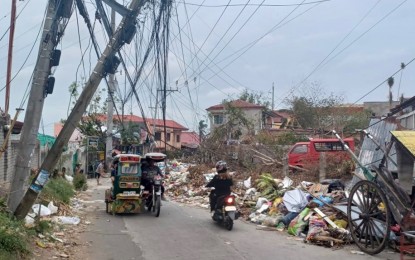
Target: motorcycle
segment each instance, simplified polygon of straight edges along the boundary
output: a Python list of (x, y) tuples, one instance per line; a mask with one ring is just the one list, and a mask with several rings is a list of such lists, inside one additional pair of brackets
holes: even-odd
[(222, 196), (217, 199), (216, 208), (212, 216), (212, 219), (216, 222), (222, 225), (224, 225), (227, 230), (231, 231), (233, 227), (233, 221), (239, 218), (239, 213), (236, 208), (235, 196), (231, 195), (227, 195), (229, 196)]
[(145, 206), (146, 206), (148, 211), (152, 211), (154, 213), (155, 211), (155, 216), (159, 218), (161, 207), (161, 194), (162, 176), (158, 175), (156, 175), (151, 182), (151, 186), (150, 190), (145, 190), (145, 186), (141, 186), (142, 194), (142, 196), (145, 202)]

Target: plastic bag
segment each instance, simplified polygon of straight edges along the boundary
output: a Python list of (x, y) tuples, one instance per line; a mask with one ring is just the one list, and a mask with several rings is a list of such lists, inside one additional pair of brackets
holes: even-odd
[(43, 205), (37, 204), (33, 205), (32, 208), (33, 212), (37, 215), (39, 214), (39, 206), (40, 208), (40, 216), (48, 216), (52, 214), (50, 209), (47, 207)]
[(306, 221), (303, 219), (309, 214), (310, 210), (309, 208), (305, 208), (297, 217), (290, 222), (288, 229), (288, 233), (295, 236), (299, 236), (304, 230), (305, 228), (308, 224), (308, 220)]
[(257, 210), (258, 209), (261, 208), (263, 204), (268, 203), (268, 200), (265, 198), (262, 197), (258, 198), (256, 205)]
[(270, 227), (277, 227), (277, 226), (281, 221), (283, 217), (283, 215), (279, 214), (275, 216), (268, 216), (263, 220), (262, 225)]
[(59, 216), (53, 219), (53, 221), (62, 224), (69, 224), (76, 225), (80, 223), (80, 218), (78, 217)]
[(53, 201), (52, 201), (48, 204), (48, 208), (51, 212), (51, 214), (56, 214), (58, 210), (58, 206), (57, 208), (53, 203)]

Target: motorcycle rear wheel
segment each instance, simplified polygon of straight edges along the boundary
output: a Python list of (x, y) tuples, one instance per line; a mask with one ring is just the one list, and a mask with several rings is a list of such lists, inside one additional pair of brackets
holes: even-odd
[(231, 231), (233, 227), (233, 220), (228, 216), (226, 216), (225, 219), (224, 223), (227, 230)]
[(156, 213), (155, 217), (159, 217), (161, 209), (161, 196), (158, 195), (156, 198), (155, 207)]

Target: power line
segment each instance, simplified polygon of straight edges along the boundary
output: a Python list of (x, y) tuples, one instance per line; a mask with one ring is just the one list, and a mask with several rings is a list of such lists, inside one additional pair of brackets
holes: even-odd
[[(15, 19), (16, 22), (18, 18), (23, 11), (30, 2), (32, 0), (28, 0), (22, 9), (18, 14)], [(11, 25), (10, 25), (2, 36), (1, 35), (0, 41), (1, 41), (10, 29), (11, 27)]]
[(410, 61), (406, 63), (404, 67), (401, 66), (400, 69), (395, 72), (389, 77), (387, 78), (364, 95), (353, 103), (354, 104), (356, 104), (357, 103), (370, 94), (382, 85), (387, 82), (389, 78), (394, 76), (401, 71), (406, 67), (412, 63), (415, 59), (415, 57), (410, 60)]
[[(255, 6), (274, 7), (286, 7), (295, 6), (312, 4), (325, 2), (332, 1), (330, 0), (323, 0), (319, 1), (315, 1), (297, 4), (254, 4), (248, 4), (248, 6)], [(196, 6), (203, 7), (236, 7), (243, 6), (246, 4), (229, 4), (229, 3), (225, 5), (208, 5), (192, 3), (186, 3), (184, 0), (183, 2), (179, 2), (177, 3), (182, 3), (186, 5)]]

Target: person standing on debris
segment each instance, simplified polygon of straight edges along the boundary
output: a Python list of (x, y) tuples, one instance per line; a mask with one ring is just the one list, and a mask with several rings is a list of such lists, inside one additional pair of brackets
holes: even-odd
[(100, 177), (103, 175), (104, 171), (104, 160), (101, 160), (99, 164), (96, 169), (95, 173), (95, 177), (97, 180), (97, 185), (101, 185), (99, 181), (100, 181)]
[(216, 208), (217, 200), (218, 198), (223, 196), (227, 196), (231, 194), (231, 186), (233, 185), (233, 181), (231, 176), (230, 175), (227, 171), (227, 163), (224, 161), (218, 161), (215, 167), (218, 174), (214, 176), (212, 180), (205, 186), (208, 188), (215, 188), (211, 192), (209, 197), (210, 201), (210, 206), (211, 212), (215, 210)]
[[(145, 190), (151, 190), (151, 182), (153, 178), (157, 175), (159, 175), (163, 177), (163, 175), (159, 167), (156, 165), (154, 160), (150, 158), (146, 158), (146, 160), (144, 164), (143, 162), (142, 169), (142, 178), (141, 183), (145, 188)], [(162, 200), (166, 200), (164, 194), (165, 189), (164, 188), (163, 183), (161, 186), (161, 198)]]

